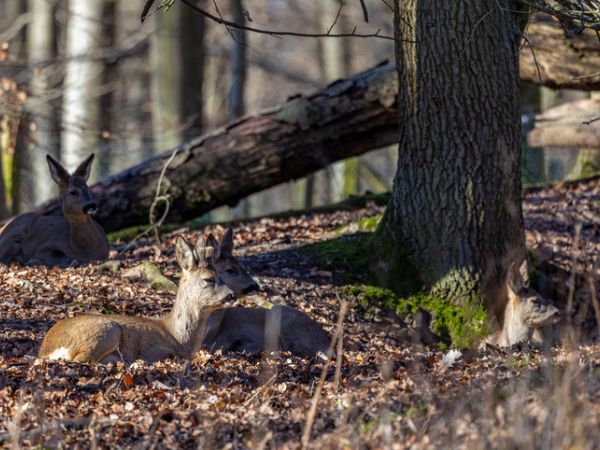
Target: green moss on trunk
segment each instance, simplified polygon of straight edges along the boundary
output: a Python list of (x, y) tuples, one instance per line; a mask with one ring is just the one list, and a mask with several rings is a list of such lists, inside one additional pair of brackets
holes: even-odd
[(360, 302), (364, 304), (371, 304), (375, 303), (387, 308), (393, 309), (400, 315), (415, 313), (421, 308), (429, 312), (433, 316), (432, 331), (452, 342), (452, 346), (458, 348), (470, 348), (478, 344), (486, 334), (486, 325), (487, 315), (484, 307), (479, 302), (471, 302), (463, 306), (456, 305), (447, 299), (421, 293), (405, 297), (399, 297), (390, 290), (368, 285), (349, 285), (344, 288), (345, 294), (354, 296)]

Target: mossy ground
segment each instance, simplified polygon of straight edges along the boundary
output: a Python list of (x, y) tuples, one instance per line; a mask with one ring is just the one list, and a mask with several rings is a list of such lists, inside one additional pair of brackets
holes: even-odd
[[(365, 306), (376, 304), (383, 307), (393, 309), (402, 316), (413, 313), (422, 308), (433, 316), (432, 331), (451, 342), (453, 347), (462, 348), (471, 347), (486, 335), (486, 313), (483, 306), (457, 306), (449, 299), (440, 298), (420, 292), (405, 296), (399, 296), (390, 290), (375, 286), (375, 281), (369, 269), (370, 259), (373, 252), (372, 244), (381, 215), (361, 219), (356, 223), (340, 228), (333, 233), (334, 238), (306, 246), (305, 250), (312, 253), (321, 268), (332, 271), (344, 285), (343, 290), (346, 295), (352, 295)], [(468, 302), (471, 305), (478, 302)]]
[(371, 276), (369, 272), (369, 260), (368, 256), (370, 252), (373, 233), (361, 233), (350, 235), (345, 235), (306, 246), (302, 249), (312, 254), (321, 268), (327, 270), (334, 272), (342, 281), (347, 283), (362, 282), (367, 282), (371, 281)]

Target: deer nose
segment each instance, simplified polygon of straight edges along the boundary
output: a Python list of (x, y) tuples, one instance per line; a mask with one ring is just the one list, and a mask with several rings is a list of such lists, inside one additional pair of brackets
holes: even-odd
[(243, 294), (247, 294), (260, 290), (260, 286), (256, 283), (253, 284), (243, 289), (242, 292)]
[(83, 209), (84, 213), (88, 214), (92, 214), (96, 212), (97, 210), (97, 205), (95, 202), (91, 202), (91, 203), (86, 204)]

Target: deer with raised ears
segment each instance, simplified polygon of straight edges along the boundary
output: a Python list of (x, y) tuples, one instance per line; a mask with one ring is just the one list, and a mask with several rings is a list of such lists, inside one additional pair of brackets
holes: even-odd
[(28, 213), (18, 216), (8, 224), (0, 235), (0, 263), (9, 264), (13, 262), (30, 265), (67, 266), (74, 263), (85, 263), (91, 261), (107, 259), (110, 247), (105, 232), (91, 216), (98, 207), (87, 184), (94, 155), (92, 154), (78, 166), (72, 174), (68, 173), (61, 164), (48, 155), (47, 160), (52, 178), (59, 188), (59, 196), (62, 214), (58, 215), (47, 215), (36, 213)]
[(233, 231), (230, 226), (219, 241), (211, 232), (207, 237), (207, 243), (215, 249), (215, 267), (219, 276), (228, 287), (233, 290), (235, 295), (237, 296), (259, 290), (259, 284), (251, 277), (246, 268), (237, 258), (233, 256)]
[(138, 359), (150, 362), (176, 357), (191, 359), (200, 348), (208, 314), (216, 308), (225, 305), (234, 298), (233, 292), (219, 279), (213, 265), (213, 248), (206, 246), (205, 239), (201, 236), (192, 250), (183, 237), (179, 236), (176, 242), (176, 258), (182, 270), (182, 276), (172, 310), (164, 318), (156, 319), (128, 316), (86, 315), (60, 320), (49, 330), (41, 346), (39, 353), (40, 358), (73, 360), (81, 362), (97, 362), (106, 363), (121, 360), (129, 364)]
[(502, 347), (508, 347), (526, 341), (531, 340), (535, 332), (546, 326), (558, 324), (560, 317), (560, 311), (537, 292), (529, 287), (527, 272), (527, 262), (525, 258), (520, 266), (513, 262), (509, 268), (507, 278), (508, 301), (505, 308), (502, 329), (491, 336), (486, 342)]
[[(257, 353), (263, 351), (287, 351), (299, 356), (310, 358), (327, 354), (330, 337), (319, 324), (302, 311), (283, 305), (276, 305), (270, 309), (262, 308), (236, 307), (220, 308), (211, 313), (208, 319), (205, 335), (202, 346), (210, 351), (233, 351), (251, 353)], [(217, 271), (222, 277), (224, 282), (237, 293), (244, 293), (255, 289), (259, 286), (247, 273), (233, 255), (233, 231), (229, 229), (220, 243), (209, 235), (208, 240), (215, 245), (215, 253), (220, 256), (215, 263)], [(233, 266), (237, 271), (228, 272)]]

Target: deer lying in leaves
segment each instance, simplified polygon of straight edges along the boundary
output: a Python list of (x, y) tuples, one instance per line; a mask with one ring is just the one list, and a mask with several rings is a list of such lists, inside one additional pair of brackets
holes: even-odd
[(519, 268), (513, 263), (509, 269), (507, 279), (508, 300), (505, 310), (502, 329), (490, 337), (486, 342), (501, 347), (508, 347), (526, 341), (531, 340), (535, 332), (548, 325), (556, 324), (560, 319), (560, 312), (550, 302), (528, 286), (527, 267), (527, 262), (525, 259)]
[[(312, 357), (326, 354), (330, 341), (330, 337), (317, 322), (301, 311), (284, 305), (275, 305), (271, 309), (242, 307), (219, 308), (210, 314), (202, 346), (212, 351), (220, 350), (224, 352), (235, 351), (253, 353), (264, 351), (286, 351), (299, 356)], [(218, 274), (236, 294), (247, 293), (258, 288), (258, 284), (252, 279), (243, 266), (233, 255), (233, 234), (229, 228), (219, 243), (211, 234), (207, 240), (216, 248), (216, 269)]]
[(149, 362), (153, 362), (173, 357), (192, 358), (201, 346), (205, 323), (211, 311), (233, 299), (233, 293), (218, 276), (214, 267), (213, 255), (214, 249), (206, 245), (205, 239), (201, 236), (192, 250), (185, 239), (179, 236), (176, 242), (176, 258), (182, 269), (182, 276), (171, 312), (161, 319), (127, 316), (85, 315), (60, 320), (47, 332), (38, 355), (43, 358), (107, 363), (122, 360), (129, 363), (139, 359)]
[(18, 216), (7, 225), (0, 235), (0, 263), (7, 264), (16, 262), (27, 265), (67, 266), (74, 263), (83, 263), (95, 260), (104, 260), (108, 257), (109, 245), (105, 232), (90, 216), (97, 207), (87, 184), (94, 155), (92, 154), (70, 175), (63, 166), (48, 155), (47, 160), (52, 178), (59, 188), (59, 195), (62, 211), (62, 215), (47, 215), (36, 213), (28, 213)]

